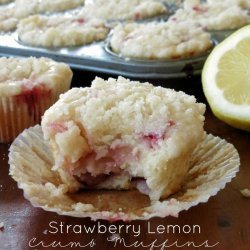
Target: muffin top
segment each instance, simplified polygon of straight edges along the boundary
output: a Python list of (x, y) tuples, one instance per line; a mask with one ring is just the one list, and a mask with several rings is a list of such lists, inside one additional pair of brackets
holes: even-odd
[(19, 20), (19, 19), (14, 16), (15, 10), (14, 6), (10, 6), (2, 5), (4, 6), (0, 6), (0, 32), (4, 31), (5, 32), (10, 31), (15, 29), (17, 24)]
[(167, 10), (164, 4), (159, 1), (151, 0), (108, 0), (110, 1), (102, 0), (96, 0), (94, 1), (86, 2), (85, 6), (83, 7), (81, 12), (84, 17), (91, 17), (102, 18), (107, 20), (124, 19), (142, 19), (166, 13)]
[[(248, 0), (224, 0), (223, 2), (227, 3), (229, 5), (234, 5), (236, 4), (243, 8), (248, 9), (250, 9), (250, 1)], [(216, 3), (219, 1), (217, 0), (207, 0), (208, 3)]]
[(200, 1), (192, 0), (184, 2), (183, 8), (179, 8), (174, 15), (170, 17), (170, 20), (174, 22), (173, 25), (177, 22), (182, 22), (188, 20), (192, 20), (200, 24), (204, 28), (208, 30), (217, 30), (234, 29), (245, 25), (250, 22), (250, 18), (247, 10), (242, 9), (239, 5), (235, 4), (230, 4), (226, 1), (220, 1), (222, 2), (217, 1), (205, 3), (200, 3)]
[(63, 63), (59, 63), (47, 58), (36, 58), (32, 57), (28, 58), (12, 58), (0, 57), (0, 96), (12, 96), (17, 95), (21, 93), (28, 88), (31, 89), (35, 86), (40, 85), (50, 89), (62, 83), (62, 81), (71, 81), (72, 76), (72, 72), (68, 66)]
[(208, 49), (212, 47), (212, 42), (210, 39), (210, 34), (202, 30), (203, 29), (193, 21), (185, 22), (178, 22), (174, 24), (171, 22), (162, 22), (158, 23), (154, 22), (145, 24), (131, 23), (123, 25), (119, 24), (114, 28), (110, 42), (111, 49), (122, 56), (134, 58), (157, 59), (176, 59), (189, 57), (205, 53)]
[(19, 39), (24, 43), (34, 46), (49, 47), (75, 46), (79, 45), (83, 45), (95, 41), (105, 39), (106, 36), (109, 30), (105, 25), (103, 21), (99, 19), (94, 18), (88, 19), (77, 16), (74, 17), (70, 16), (60, 15), (54, 16), (34, 15), (24, 19), (19, 22), (17, 31)]
[(52, 13), (53, 12), (57, 12), (66, 10), (78, 7), (78, 6), (83, 5), (85, 0), (52, 0), (54, 1), (48, 0), (31, 0), (33, 1), (27, 0), (16, 0), (15, 3), (15, 16), (19, 18), (27, 17), (28, 16), (32, 14), (44, 13), (48, 12)]
[[(82, 128), (89, 142), (93, 148), (100, 149), (106, 145), (111, 145), (116, 140), (124, 140), (131, 144), (136, 144), (141, 137), (149, 135), (155, 135), (160, 138), (174, 123), (178, 128), (183, 128), (178, 132), (185, 137), (190, 138), (194, 141), (197, 136), (199, 137), (203, 130), (204, 112), (205, 106), (196, 102), (195, 98), (184, 93), (160, 87), (156, 87), (148, 83), (143, 83), (131, 81), (121, 77), (117, 79), (110, 78), (106, 81), (97, 77), (92, 83), (91, 88), (74, 88), (59, 97), (61, 98), (50, 108), (46, 111), (42, 121), (42, 126), (44, 129), (45, 138), (52, 137), (58, 132), (53, 124), (58, 125), (59, 131), (61, 124), (63, 128), (66, 121), (65, 127), (70, 126), (72, 121)], [(185, 142), (179, 141), (180, 145)], [(171, 150), (175, 150), (174, 146)]]

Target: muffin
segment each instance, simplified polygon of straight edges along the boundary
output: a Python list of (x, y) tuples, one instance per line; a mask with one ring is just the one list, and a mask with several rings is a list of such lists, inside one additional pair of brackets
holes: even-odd
[[(246, 9), (250, 9), (250, 1), (248, 0), (224, 0), (223, 2), (227, 3), (229, 5), (238, 5), (242, 8)], [(208, 3), (213, 3), (211, 4), (218, 2), (217, 0), (207, 0)]]
[(0, 32), (6, 32), (11, 31), (15, 29), (18, 23), (19, 19), (14, 16), (15, 10), (14, 6), (0, 6)]
[(163, 14), (167, 12), (166, 6), (162, 3), (158, 1), (152, 0), (108, 0), (110, 1), (102, 0), (95, 0), (94, 2), (90, 2), (85, 4), (85, 5), (80, 12), (83, 17), (87, 17), (89, 18), (94, 17), (103, 19), (108, 20), (126, 19), (135, 20), (148, 18)]
[(10, 142), (24, 129), (39, 123), (45, 110), (53, 104), (58, 98), (60, 94), (68, 90), (70, 86), (72, 76), (72, 72), (66, 64), (56, 62), (50, 59), (44, 58), (9, 58), (1, 57), (0, 62), (1, 67), (0, 74), (0, 142)]
[(248, 11), (243, 9), (239, 6), (235, 4), (233, 5), (223, 1), (224, 2), (204, 3), (200, 3), (200, 1), (193, 0), (189, 1), (185, 0), (183, 8), (178, 9), (175, 14), (171, 16), (169, 20), (172, 21), (174, 26), (178, 22), (184, 22), (187, 20), (192, 20), (198, 23), (204, 28), (208, 30), (220, 30), (233, 29), (241, 27), (249, 23), (250, 22), (250, 18), (248, 14)]
[(8, 3), (14, 1), (12, 0), (0, 0), (0, 4), (3, 4)]
[(34, 14), (45, 13), (53, 13), (63, 11), (69, 9), (75, 8), (83, 4), (85, 0), (59, 0), (53, 1), (45, 0), (41, 1), (37, 0), (16, 0), (14, 4), (8, 5), (0, 6), (0, 31), (6, 32), (10, 31), (15, 30), (19, 22), (24, 18)]
[(50, 12), (49, 13), (59, 12), (75, 8), (80, 6), (84, 4), (84, 0), (52, 0), (54, 1), (48, 0), (31, 0), (33, 1), (27, 0), (15, 0), (15, 16), (21, 18), (26, 17), (33, 14), (44, 13)]
[(103, 21), (94, 18), (87, 20), (89, 19), (78, 17), (66, 17), (65, 15), (55, 16), (50, 16), (34, 15), (20, 21), (17, 31), (19, 40), (26, 44), (34, 46), (45, 47), (56, 47), (84, 45), (92, 42), (101, 40), (105, 39), (109, 29), (105, 26)]
[(91, 87), (81, 88), (74, 88), (63, 94), (57, 102), (45, 112), (41, 124), (45, 139), (49, 144), (54, 157), (54, 165), (52, 169), (60, 174), (61, 179), (67, 188), (68, 192), (75, 192), (81, 189), (101, 189), (122, 190), (137, 189), (142, 193), (149, 196), (152, 201), (162, 199), (179, 190), (190, 166), (190, 158), (194, 149), (204, 138), (204, 132), (203, 127), (205, 106), (196, 102), (195, 98), (184, 93), (160, 87), (155, 87), (148, 83), (133, 82), (120, 77), (116, 80), (111, 78), (106, 81), (100, 78), (94, 80)]
[(110, 49), (121, 56), (132, 58), (151, 59), (174, 59), (185, 58), (198, 55), (207, 52), (212, 46), (212, 42), (210, 38), (210, 34), (202, 30), (203, 29), (193, 22), (179, 22), (174, 25), (170, 22), (164, 22), (156, 23), (151, 23), (141, 24), (137, 23), (119, 24), (114, 28), (110, 42)]

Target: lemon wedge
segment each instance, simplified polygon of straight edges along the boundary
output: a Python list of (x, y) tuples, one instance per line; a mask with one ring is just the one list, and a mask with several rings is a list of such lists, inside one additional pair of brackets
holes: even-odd
[(205, 62), (202, 74), (202, 84), (204, 93), (213, 112), (217, 117), (233, 127), (250, 131), (250, 25), (248, 25), (235, 32), (215, 47)]

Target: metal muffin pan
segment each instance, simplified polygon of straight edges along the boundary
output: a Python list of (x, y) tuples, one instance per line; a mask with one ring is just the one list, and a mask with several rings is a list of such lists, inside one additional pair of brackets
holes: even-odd
[[(109, 35), (105, 41), (97, 42), (87, 45), (75, 47), (70, 47), (51, 49), (39, 47), (34, 47), (23, 44), (18, 38), (17, 32), (4, 33), (0, 33), (0, 56), (19, 56), (24, 57), (33, 56), (40, 57), (42, 56), (51, 58), (57, 61), (68, 63), (72, 68), (98, 72), (135, 78), (161, 79), (176, 78), (180, 78), (200, 74), (206, 59), (210, 51), (200, 56), (197, 56), (184, 59), (166, 60), (144, 60), (124, 58), (118, 55), (109, 48)], [(178, 5), (176, 1), (163, 1), (169, 12), (158, 16), (135, 21), (141, 23), (155, 21), (165, 21), (179, 8), (179, 4), (183, 1), (179, 1)], [(211, 31), (211, 38), (214, 44), (215, 45), (221, 41), (230, 34), (234, 30), (227, 30), (223, 31)], [(128, 22), (125, 20), (109, 20), (106, 25), (112, 29), (117, 22)], [(78, 12), (78, 8), (62, 12), (66, 15), (73, 15)], [(49, 15), (61, 15), (62, 13), (46, 13)], [(10, 5), (14, 3), (12, 2), (7, 4)]]
[[(200, 74), (204, 63), (209, 53), (209, 52), (203, 55), (179, 60), (137, 60), (120, 57), (110, 51), (108, 44), (109, 38), (104, 41), (98, 42), (83, 46), (51, 49), (29, 46), (25, 45), (18, 40), (18, 36), (16, 32), (12, 32), (10, 33), (0, 34), (0, 56), (17, 56), (26, 57), (31, 56), (40, 57), (42, 56), (51, 58), (57, 61), (68, 63), (73, 68), (78, 69), (125, 76), (125, 77), (140, 78), (157, 79), (180, 78)], [(231, 32), (226, 30), (226, 33), (221, 32), (211, 33), (214, 44), (219, 42)]]

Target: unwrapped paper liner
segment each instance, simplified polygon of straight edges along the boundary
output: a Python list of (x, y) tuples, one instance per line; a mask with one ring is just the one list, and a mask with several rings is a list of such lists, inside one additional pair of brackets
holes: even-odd
[(9, 155), (10, 175), (18, 182), (18, 187), (24, 190), (24, 196), (36, 207), (40, 207), (48, 211), (52, 211), (62, 215), (78, 217), (89, 217), (94, 220), (101, 219), (112, 221), (122, 220), (125, 221), (140, 219), (146, 220), (155, 217), (178, 216), (179, 212), (203, 202), (207, 202), (210, 197), (216, 195), (219, 190), (225, 187), (226, 183), (230, 182), (239, 170), (240, 161), (237, 151), (233, 145), (218, 137), (211, 135), (207, 135), (204, 140), (196, 149), (193, 154), (189, 171), (181, 190), (177, 193), (161, 201), (151, 202), (147, 196), (140, 193), (136, 190), (124, 191), (87, 190), (72, 194), (68, 193), (67, 187), (62, 182), (58, 173), (52, 170), (53, 162), (52, 154), (47, 143), (43, 138), (42, 128), (38, 125), (37, 126), (27, 129), (21, 134), (16, 139), (11, 146)]

